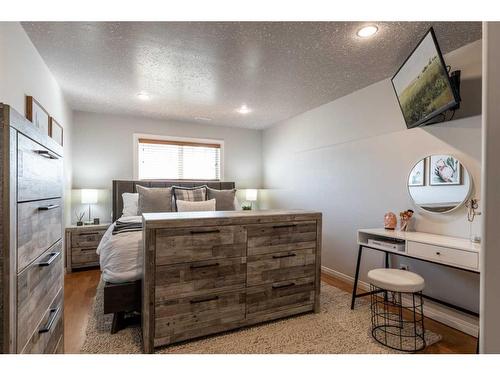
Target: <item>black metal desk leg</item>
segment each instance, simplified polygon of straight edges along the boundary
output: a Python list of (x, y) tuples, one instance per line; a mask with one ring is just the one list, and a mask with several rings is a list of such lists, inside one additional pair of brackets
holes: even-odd
[[(389, 268), (390, 264), (389, 266), (389, 253), (387, 252), (385, 252), (385, 268)], [(384, 301), (388, 302), (388, 295), (387, 291), (384, 291)]]
[(358, 250), (358, 254), (356, 268), (354, 282), (352, 296), (351, 306), (351, 310), (354, 309), (355, 302), (357, 291), (357, 289), (359, 274), (360, 265), (362, 253), (362, 248), (364, 248), (360, 245)]

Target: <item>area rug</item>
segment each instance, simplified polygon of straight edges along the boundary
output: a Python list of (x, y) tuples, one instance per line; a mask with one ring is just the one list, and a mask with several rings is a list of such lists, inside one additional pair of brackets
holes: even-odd
[[(386, 354), (399, 353), (377, 343), (371, 336), (369, 299), (358, 298), (355, 310), (350, 310), (350, 294), (322, 282), (321, 291), (321, 312), (317, 314), (305, 314), (255, 326), (164, 347), (157, 348), (156, 353), (163, 354), (263, 354), (280, 353), (293, 354), (305, 353), (334, 354), (363, 353)], [(114, 334), (110, 334), (112, 314), (103, 315), (103, 281), (98, 286), (94, 304), (86, 332), (86, 338), (81, 350), (82, 353), (98, 354), (113, 353), (141, 353), (142, 342), (140, 326), (129, 327)], [(426, 345), (431, 345), (439, 341), (442, 337), (430, 331), (426, 331)]]

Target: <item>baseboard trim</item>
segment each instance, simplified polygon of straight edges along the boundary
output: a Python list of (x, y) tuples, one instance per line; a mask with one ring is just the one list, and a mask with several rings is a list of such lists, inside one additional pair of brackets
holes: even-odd
[[(478, 333), (479, 329), (478, 324), (478, 319), (471, 317), (467, 315), (427, 300), (426, 299), (424, 310), (425, 316), (446, 325), (461, 331), (474, 337), (478, 337)], [(354, 278), (350, 276), (325, 266), (321, 266), (322, 272), (328, 275), (346, 282), (352, 285), (354, 282)], [(369, 284), (359, 279), (358, 284), (358, 288), (368, 292), (369, 289)]]

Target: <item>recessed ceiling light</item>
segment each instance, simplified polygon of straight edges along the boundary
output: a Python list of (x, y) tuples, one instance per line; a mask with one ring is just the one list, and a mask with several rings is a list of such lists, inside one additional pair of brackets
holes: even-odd
[(145, 92), (139, 92), (137, 95), (137, 97), (141, 100), (146, 101), (150, 99), (150, 96)]
[(369, 25), (363, 27), (357, 31), (357, 35), (362, 38), (366, 38), (372, 36), (377, 33), (378, 29), (378, 27), (374, 25)]
[(247, 114), (251, 112), (252, 110), (245, 104), (243, 104), (242, 106), (241, 104), (241, 108), (240, 106), (236, 111), (241, 114)]

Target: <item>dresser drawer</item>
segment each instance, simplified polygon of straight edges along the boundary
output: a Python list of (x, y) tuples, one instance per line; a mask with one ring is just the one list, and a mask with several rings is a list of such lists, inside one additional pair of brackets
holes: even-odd
[(154, 342), (155, 346), (202, 336), (234, 328), (245, 319), (245, 290), (225, 293), (204, 295), (204, 296), (175, 299), (156, 304), (155, 309), (155, 338)]
[(17, 243), (18, 249), (17, 260), (18, 272), (22, 271), (25, 267), (44, 252), (55, 243), (62, 238), (62, 216), (61, 199), (46, 200), (31, 202), (18, 203), (17, 207), (18, 225), (18, 239)]
[(244, 288), (246, 284), (246, 257), (235, 258), (186, 263), (157, 267), (155, 279), (155, 301), (159, 302), (176, 297), (184, 297), (210, 293), (217, 293), (225, 291)]
[(273, 224), (253, 225), (247, 226), (248, 246), (248, 255), (264, 254), (269, 253), (303, 249), (312, 248), (316, 248), (316, 237), (317, 225), (315, 221), (305, 221), (303, 222), (293, 222)]
[(470, 268), (471, 269), (478, 269), (479, 265), (479, 255), (478, 253), (444, 247), (409, 241), (407, 243), (407, 249), (408, 255), (424, 258), (429, 260), (447, 264)]
[(82, 248), (87, 247), (87, 248), (92, 247), (97, 248), (105, 232), (101, 230), (91, 230), (87, 231), (83, 231), (75, 232), (72, 235), (72, 247)]
[(196, 227), (176, 229), (162, 229), (157, 231), (156, 240), (156, 266), (160, 265), (225, 258), (238, 257), (246, 255), (246, 232), (244, 228), (240, 226), (215, 226), (211, 227)]
[(18, 276), (17, 283), (17, 316), (19, 323), (17, 329), (17, 343), (18, 351), (21, 351), (45, 314), (51, 303), (63, 286), (62, 260), (61, 241), (60, 241), (44, 253), (32, 263)]
[(22, 352), (24, 354), (45, 354), (62, 353), (63, 349), (63, 292), (61, 288), (58, 295), (45, 312), (42, 318)]
[(247, 288), (246, 307), (247, 319), (251, 319), (260, 315), (264, 316), (281, 312), (285, 310), (290, 310), (305, 306), (309, 306), (313, 309), (315, 294), (315, 284), (314, 277), (310, 277), (293, 280)]
[(26, 201), (62, 197), (63, 189), (63, 181), (62, 158), (44, 147), (28, 138), (20, 133), (18, 133), (18, 156), (17, 167), (18, 201)]
[(250, 286), (276, 282), (299, 278), (307, 277), (315, 275), (315, 266), (316, 252), (314, 248), (309, 249), (249, 256), (247, 259), (248, 262), (247, 267), (248, 272), (247, 277), (247, 285)]
[(71, 248), (71, 257), (72, 267), (87, 267), (97, 265), (99, 265), (99, 257), (96, 251), (96, 246), (91, 248)]

